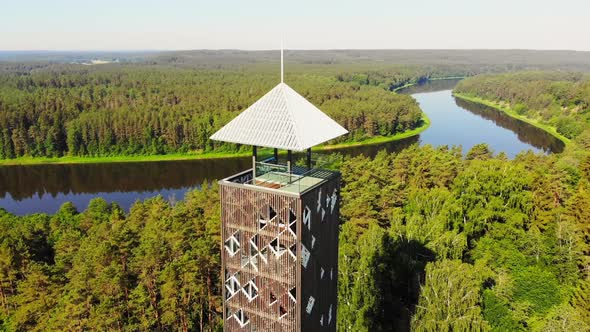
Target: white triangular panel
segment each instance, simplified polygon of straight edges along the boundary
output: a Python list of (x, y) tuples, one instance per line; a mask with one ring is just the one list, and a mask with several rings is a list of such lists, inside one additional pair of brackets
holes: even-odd
[(284, 83), (280, 83), (274, 88), (218, 131), (210, 137), (214, 140), (242, 144), (283, 149), (287, 150), (302, 151), (306, 149), (343, 135), (349, 132), (333, 120), (295, 91)]

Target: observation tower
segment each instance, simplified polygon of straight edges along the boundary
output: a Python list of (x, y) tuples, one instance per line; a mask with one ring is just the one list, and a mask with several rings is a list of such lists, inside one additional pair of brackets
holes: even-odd
[[(224, 331), (336, 331), (339, 210), (340, 192), (340, 173), (312, 166), (311, 147), (346, 134), (346, 130), (283, 82), (283, 52), (281, 48), (281, 82), (212, 136), (213, 140), (253, 146), (252, 168), (219, 181), (221, 198), (223, 291)], [(305, 166), (295, 165), (292, 158), (292, 151), (306, 152)], [(256, 155), (259, 147), (273, 148), (273, 157), (262, 160)], [(279, 149), (288, 151), (285, 157), (279, 158)]]

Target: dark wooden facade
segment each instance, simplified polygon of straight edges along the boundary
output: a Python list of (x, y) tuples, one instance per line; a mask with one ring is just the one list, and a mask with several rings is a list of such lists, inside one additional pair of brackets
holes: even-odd
[(220, 182), (222, 213), (222, 265), (225, 284), (223, 289), (224, 307), (224, 331), (335, 331), (336, 327), (339, 196), (340, 177), (337, 173), (304, 192), (295, 193), (244, 184), (251, 179), (251, 173), (245, 172)]

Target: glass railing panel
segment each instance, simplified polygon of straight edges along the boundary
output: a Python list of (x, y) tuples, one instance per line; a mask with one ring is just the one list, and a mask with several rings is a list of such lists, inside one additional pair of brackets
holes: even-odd
[(304, 166), (296, 165), (292, 165), (291, 170), (284, 164), (278, 164), (271, 162), (257, 162), (255, 165), (255, 173), (256, 179), (252, 183), (256, 185), (293, 192), (302, 192), (317, 185), (325, 180), (329, 179), (336, 173), (332, 171), (315, 168), (310, 169)]
[(276, 164), (272, 163), (262, 162), (257, 162), (256, 165), (255, 173), (257, 177), (273, 172), (276, 173), (288, 173), (288, 169), (287, 165)]

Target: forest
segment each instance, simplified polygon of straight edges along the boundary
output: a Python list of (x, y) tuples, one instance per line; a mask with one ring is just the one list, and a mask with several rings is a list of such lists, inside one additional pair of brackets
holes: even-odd
[[(210, 141), (209, 136), (279, 82), (278, 55), (277, 51), (200, 51), (164, 52), (20, 52), (0, 52), (0, 160), (22, 157), (95, 157), (223, 152), (235, 152), (239, 147)], [(408, 96), (389, 93), (399, 87), (433, 78), (473, 76), (477, 74), (524, 70), (590, 71), (590, 52), (497, 51), (407, 50), (348, 50), (302, 51), (286, 50), (286, 82), (350, 131), (349, 135), (332, 143), (358, 141), (375, 136), (391, 136), (422, 126), (423, 122), (418, 105)], [(95, 66), (81, 65), (95, 59), (114, 62)], [(563, 81), (579, 85), (580, 76), (563, 77)], [(572, 127), (571, 120), (561, 119), (562, 127)], [(568, 86), (559, 86), (556, 90), (563, 91)], [(565, 128), (574, 134), (577, 128)]]
[[(339, 259), (337, 328), (343, 331), (590, 331), (590, 96), (588, 76), (561, 72), (523, 72), (479, 75), (463, 80), (454, 91), (509, 105), (523, 115), (545, 122), (572, 139), (562, 154), (545, 155), (526, 152), (511, 160), (481, 144), (466, 152), (459, 147), (413, 146), (398, 153), (379, 153), (375, 158), (329, 155), (330, 166), (343, 174)], [(83, 212), (68, 202), (55, 215), (37, 214), (18, 216), (0, 210), (0, 331), (114, 330), (119, 331), (220, 331), (222, 327), (220, 265), (220, 210), (218, 186), (204, 183), (201, 190), (191, 192), (182, 200), (172, 203), (158, 197), (135, 203), (128, 214), (116, 204), (96, 197)], [(35, 63), (25, 64), (3, 63), (0, 84), (1, 157), (36, 156), (146, 154), (234, 148), (210, 143), (207, 136), (272, 87), (279, 77), (276, 72), (263, 65), (221, 64), (214, 69), (189, 61), (191, 55), (155, 56), (150, 64), (128, 63), (86, 67), (78, 65)], [(413, 98), (391, 93), (395, 88), (444, 73), (470, 75), (453, 64), (395, 70), (395, 66), (377, 68), (361, 64), (325, 66), (302, 62), (286, 77), (288, 83), (353, 132), (350, 139), (393, 134), (417, 126), (421, 114)], [(479, 72), (499, 71), (503, 64)]]
[(344, 222), (341, 230), (338, 329), (342, 331), (387, 331), (392, 330), (434, 331), (590, 331), (590, 226), (590, 193), (589, 189), (590, 163), (573, 166), (571, 156), (522, 154), (509, 161), (502, 153), (494, 155), (484, 144), (476, 146), (463, 157), (460, 148), (436, 147), (409, 148), (396, 155), (380, 154), (372, 160), (360, 156), (342, 164), (344, 182), (342, 211)]
[[(572, 163), (578, 156), (523, 153), (511, 160), (481, 144), (464, 155), (460, 148), (415, 146), (396, 154), (379, 153), (375, 158), (330, 156), (332, 166), (340, 170), (343, 177), (339, 258), (338, 331), (590, 331), (590, 181), (590, 162)], [(127, 215), (116, 205), (97, 198), (82, 213), (67, 203), (54, 215), (17, 216), (0, 211), (0, 330), (13, 331), (111, 330), (216, 331), (221, 329), (220, 271), (220, 213), (217, 187), (204, 185), (204, 190), (191, 192), (182, 201), (172, 204), (159, 197), (136, 203)]]
[[(7, 64), (0, 76), (0, 160), (24, 156), (33, 157), (146, 155), (173, 153), (221, 151), (234, 151), (236, 146), (211, 142), (209, 136), (272, 88), (279, 81), (276, 71), (243, 69), (182, 69), (156, 65), (152, 66), (117, 65), (107, 66), (54, 65), (38, 68)], [(350, 131), (345, 140), (356, 141), (377, 135), (388, 136), (419, 127), (423, 122), (420, 108), (410, 96), (393, 94), (379, 87), (327, 74), (310, 74), (300, 71), (287, 76), (290, 85)]]

